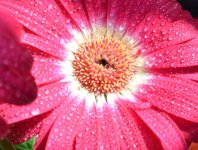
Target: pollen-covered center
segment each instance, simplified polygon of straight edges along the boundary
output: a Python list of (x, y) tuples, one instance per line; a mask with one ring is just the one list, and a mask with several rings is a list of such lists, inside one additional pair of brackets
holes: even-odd
[(80, 83), (82, 87), (87, 89), (88, 91), (97, 95), (120, 92), (128, 83), (131, 79), (134, 73), (133, 61), (134, 61), (132, 56), (131, 51), (127, 46), (120, 41), (112, 38), (100, 38), (81, 44), (79, 48), (75, 54), (75, 58), (73, 61), (74, 74)]

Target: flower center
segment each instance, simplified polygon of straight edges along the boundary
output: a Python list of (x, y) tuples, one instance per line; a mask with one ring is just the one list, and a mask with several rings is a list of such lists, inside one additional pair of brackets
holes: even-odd
[(133, 59), (131, 50), (124, 44), (120, 41), (112, 38), (97, 38), (99, 39), (92, 40), (81, 44), (76, 53), (75, 54), (75, 58), (73, 61), (74, 74), (80, 83), (82, 87), (87, 89), (88, 91), (97, 95), (113, 93), (117, 93), (124, 89), (127, 84), (131, 80), (135, 70), (135, 68), (133, 65)]

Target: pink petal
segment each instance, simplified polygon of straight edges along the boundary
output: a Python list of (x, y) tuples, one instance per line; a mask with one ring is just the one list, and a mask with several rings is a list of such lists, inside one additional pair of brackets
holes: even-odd
[(136, 111), (141, 110), (148, 109), (148, 107), (146, 108), (136, 108), (138, 107), (134, 108), (131, 104), (133, 103), (126, 103), (125, 101), (121, 100), (119, 100), (119, 105), (122, 105), (123, 108), (124, 106), (127, 110), (129, 115), (129, 119), (133, 118), (136, 123), (138, 128), (141, 132), (142, 138), (143, 138), (145, 143), (148, 150), (153, 149), (157, 150), (161, 150), (162, 148), (162, 147), (161, 143), (159, 139), (151, 129), (139, 118), (135, 112)]
[(64, 0), (60, 0), (61, 3), (64, 7), (66, 11), (67, 11), (71, 18), (71, 20), (75, 22), (81, 30), (91, 29), (90, 28), (90, 23), (87, 17), (87, 11), (86, 13), (85, 3), (82, 1), (72, 1)]
[(0, 23), (0, 42), (1, 40), (0, 47), (0, 81), (0, 96), (1, 102), (6, 102), (18, 104), (23, 104), (28, 103), (35, 99), (36, 97), (37, 92), (37, 88), (33, 78), (30, 73), (31, 68), (32, 66), (33, 60), (31, 56), (24, 47), (23, 47), (18, 43), (20, 36), (23, 32), (21, 26), (20, 26), (10, 18), (5, 16), (2, 16), (2, 14), (0, 14), (0, 19), (2, 20)]
[(120, 139), (119, 134), (116, 133), (119, 131), (116, 131), (120, 129), (116, 127), (116, 122), (115, 122), (113, 117), (111, 113), (112, 113), (111, 111), (112, 107), (111, 109), (108, 105), (106, 105), (102, 107), (104, 108), (98, 108), (97, 115), (98, 113), (98, 126), (99, 124), (98, 133), (98, 148), (101, 149), (115, 149), (119, 150), (121, 147), (120, 143)]
[(183, 133), (183, 134), (185, 137), (189, 145), (192, 143), (190, 142), (194, 142), (198, 143), (198, 123), (193, 122), (189, 121), (186, 120), (178, 117), (172, 116), (171, 117)]
[[(185, 17), (185, 20), (180, 20), (173, 22), (167, 22), (163, 27), (159, 28), (160, 27), (151, 26), (152, 29), (143, 36), (146, 36), (150, 38), (141, 38), (143, 39), (142, 41), (144, 46), (147, 47), (148, 51), (144, 52), (147, 54), (157, 50), (165, 49), (165, 48), (180, 44), (185, 43), (197, 37), (198, 32), (196, 28), (196, 27), (198, 24), (193, 20), (191, 18), (187, 20)], [(158, 19), (153, 19), (156, 20)]]
[(107, 21), (107, 13), (108, 5), (109, 1), (94, 0), (90, 1), (89, 0), (85, 0), (85, 6), (88, 19), (88, 21), (90, 21), (91, 28), (95, 28), (99, 26), (103, 26), (106, 27)]
[(183, 74), (185, 73), (180, 74), (180, 73), (175, 74), (174, 76), (178, 76), (180, 78), (190, 79), (191, 80), (198, 81), (198, 67), (191, 67), (187, 69), (186, 70), (187, 73)]
[(0, 140), (4, 138), (9, 132), (9, 129), (7, 124), (1, 117), (0, 120)]
[[(76, 10), (70, 10), (73, 5), (72, 3), (80, 3), (76, 1), (76, 2), (71, 1), (68, 3), (67, 1), (65, 4), (64, 0), (63, 1), (46, 0), (45, 1), (41, 0), (37, 0), (42, 6), (43, 4), (48, 7), (52, 5), (54, 6), (53, 9), (58, 12), (59, 15), (60, 13), (64, 15), (63, 20), (62, 18), (61, 22), (65, 22), (65, 24), (67, 27), (66, 29), (65, 26), (62, 26), (64, 29), (65, 30), (69, 31), (71, 34), (72, 30), (78, 30), (79, 32), (82, 31), (82, 30), (79, 25), (78, 23), (82, 22), (79, 20), (82, 18), (77, 18), (77, 22), (73, 17), (73, 14), (78, 13), (78, 10), (82, 11), (80, 12), (83, 12), (77, 15), (82, 15), (83, 17), (84, 13), (82, 10), (80, 10), (80, 7), (76, 7), (77, 6), (80, 4), (73, 4), (76, 6), (73, 6), (77, 8), (73, 8)], [(67, 8), (69, 9), (66, 9), (68, 4), (71, 5)], [(49, 12), (52, 10), (48, 10)]]
[(44, 136), (42, 140), (39, 144), (40, 145), (36, 145), (35, 143), (34, 148), (36, 150), (44, 150), (45, 149), (45, 145), (46, 145), (49, 134), (49, 132), (47, 132)]
[(26, 119), (33, 117), (51, 110), (56, 107), (60, 105), (63, 101), (67, 101), (70, 98), (68, 94), (68, 84), (66, 83), (53, 83), (55, 84), (51, 84), (44, 86), (40, 87), (38, 92), (38, 96), (33, 103), (28, 105), (22, 106), (18, 106), (6, 104), (3, 104), (0, 106), (1, 116), (6, 119), (6, 121), (10, 124)]
[(138, 114), (141, 118), (150, 128), (157, 136), (160, 140), (164, 150), (168, 150), (172, 149), (177, 150), (183, 150), (187, 149), (187, 146), (185, 141), (180, 131), (176, 125), (166, 114), (158, 112), (154, 110), (150, 109), (151, 110), (147, 110), (137, 111)]
[(76, 137), (76, 142), (75, 147), (77, 150), (86, 149), (97, 149), (98, 145), (98, 124), (97, 115), (97, 111), (95, 106), (93, 106), (93, 107), (87, 110), (85, 110), (84, 115), (82, 118), (82, 120), (79, 124), (79, 126)]
[[(34, 149), (38, 150), (42, 150), (45, 149), (45, 145), (46, 145), (49, 134), (50, 131), (58, 115), (59, 117), (60, 113), (66, 108), (60, 107), (58, 107), (52, 111), (47, 117), (43, 119), (41, 127), (39, 131), (39, 135), (38, 136), (35, 144)], [(68, 101), (68, 105), (69, 105), (71, 101)]]
[[(134, 1), (127, 0), (123, 1), (115, 0), (116, 1), (111, 1), (109, 8), (108, 21), (108, 27), (110, 23), (111, 24), (112, 24), (115, 33), (112, 34), (115, 34), (115, 37), (118, 37), (123, 38), (123, 37), (126, 33), (129, 27), (134, 27), (134, 25), (140, 21), (142, 16), (143, 17), (145, 16), (141, 14), (139, 16), (139, 11), (143, 8), (138, 6), (143, 4), (139, 3), (137, 3)], [(121, 32), (119, 33), (116, 35), (116, 32)], [(136, 18), (137, 16), (138, 18), (138, 19)]]
[(140, 130), (138, 128), (137, 124), (135, 120), (127, 110), (127, 109), (118, 103), (117, 102), (117, 107), (119, 108), (112, 109), (112, 115), (115, 120), (115, 121), (117, 127), (117, 131), (116, 129), (120, 142), (120, 148), (123, 149), (135, 149), (139, 148), (142, 149), (146, 149), (146, 144), (143, 139), (143, 135), (142, 137)]
[(48, 149), (50, 150), (57, 146), (57, 144), (60, 149), (64, 149), (66, 148), (71, 149), (75, 146), (77, 130), (79, 124), (81, 120), (82, 114), (83, 116), (83, 112), (84, 106), (85, 108), (84, 102), (78, 102), (74, 100), (71, 104), (68, 105), (67, 103), (61, 105), (62, 108), (66, 108), (68, 109), (63, 109), (60, 116), (57, 118), (49, 134), (49, 137), (47, 142), (46, 149)]
[(45, 39), (39, 36), (34, 36), (36, 35), (26, 33), (23, 38), (22, 41), (25, 45), (26, 44), (33, 46), (33, 47), (38, 49), (47, 54), (50, 55), (54, 56), (56, 58), (60, 58), (65, 59), (67, 57), (67, 53), (66, 52), (65, 47), (64, 47), (59, 43), (55, 42), (52, 40)]
[(37, 84), (39, 85), (46, 84), (59, 81), (64, 77), (63, 71), (61, 67), (61, 61), (58, 60), (53, 58), (53, 57), (43, 54), (41, 54), (45, 56), (44, 57), (38, 54), (35, 54), (33, 55), (34, 59), (34, 63), (32, 69), (32, 73), (35, 78)]
[[(147, 68), (147, 67), (152, 69), (155, 68), (172, 68), (183, 67), (194, 66), (198, 65), (198, 58), (197, 60), (198, 54), (198, 48), (197, 46), (198, 38), (196, 38), (194, 39), (189, 41), (182, 44), (177, 45), (163, 49), (146, 56), (145, 59), (146, 63), (145, 68)], [(186, 36), (185, 36), (183, 37), (188, 37)], [(198, 36), (198, 31), (197, 34)]]
[(37, 92), (37, 88), (33, 78), (30, 73), (25, 75), (22, 75), (17, 72), (12, 68), (7, 67), (9, 66), (4, 66), (0, 65), (0, 85), (1, 83), (0, 90), (0, 96), (1, 102), (11, 103), (19, 105), (24, 104), (30, 103), (31, 102), (36, 98)]
[(167, 20), (163, 18), (159, 18), (159, 16), (153, 16), (151, 13), (149, 17), (146, 19), (150, 21), (145, 21), (142, 23), (134, 34), (138, 36), (140, 38), (142, 45), (143, 48), (144, 46), (145, 51), (144, 53), (146, 54), (168, 47), (182, 43), (183, 43), (196, 37), (197, 33), (196, 27), (197, 23), (190, 18), (191, 19), (185, 20), (187, 19), (179, 20), (174, 22), (170, 22), (170, 20)]
[[(71, 13), (67, 11), (62, 4), (63, 3), (59, 0), (60, 1), (50, 0), (37, 0), (37, 1), (39, 4), (39, 6), (45, 6), (46, 9), (44, 10), (48, 13), (51, 13), (52, 10), (58, 13), (54, 13), (54, 17), (53, 15), (54, 18), (58, 17), (55, 15), (58, 15), (60, 19), (55, 21), (56, 23), (61, 22), (60, 26), (61, 26), (62, 29), (60, 30), (58, 30), (62, 38), (63, 35), (63, 37), (65, 36), (63, 31), (65, 30), (68, 31), (69, 34), (73, 34), (71, 32), (74, 30), (76, 30), (80, 32), (81, 30), (76, 22), (72, 17), (74, 17), (70, 14)], [(78, 19), (80, 19), (79, 17)], [(68, 39), (70, 39), (69, 37)]]
[(139, 129), (140, 130), (143, 137), (145, 143), (148, 150), (162, 150), (162, 146), (160, 141), (159, 139), (151, 129), (140, 119), (136, 116), (133, 116), (136, 120), (137, 125)]
[[(144, 28), (151, 27), (149, 26), (152, 22), (153, 21), (162, 21), (160, 18), (155, 18), (158, 20), (150, 19), (153, 18), (156, 16), (166, 16), (172, 18), (175, 18), (175, 16), (178, 16), (178, 10), (177, 12), (178, 7), (176, 7), (175, 11), (172, 12), (173, 4), (175, 5), (176, 3), (172, 1), (171, 2), (168, 0), (154, 1), (150, 0), (146, 1), (147, 0), (142, 0), (137, 3), (136, 4), (134, 0), (134, 10), (132, 14), (133, 15), (131, 19), (132, 19), (132, 26), (131, 24), (128, 28), (127, 34), (132, 35), (136, 32), (143, 31)], [(156, 24), (153, 23), (152, 26), (159, 25), (158, 23)], [(163, 18), (163, 21), (166, 20), (167, 19)], [(147, 21), (147, 18), (151, 18), (149, 19)], [(170, 14), (169, 10), (170, 11), (172, 11), (171, 12)], [(181, 9), (181, 7), (178, 8)], [(174, 13), (173, 15), (171, 13), (173, 13)], [(139, 36), (138, 40), (140, 38)], [(171, 9), (168, 8), (170, 7)], [(168, 11), (164, 11), (165, 10), (166, 10)], [(171, 17), (169, 16), (171, 15)], [(167, 6), (168, 5), (170, 6)], [(149, 24), (146, 24), (147, 23)]]
[[(145, 53), (161, 48), (162, 45), (167, 46), (168, 41), (170, 45), (174, 40), (171, 41), (167, 39), (176, 37), (175, 33), (179, 31), (178, 28), (183, 27), (185, 29), (181, 29), (187, 31), (188, 28), (185, 28), (186, 22), (184, 25), (184, 21), (180, 21), (175, 23), (175, 21), (182, 19), (191, 19), (191, 18), (190, 14), (182, 10), (180, 5), (175, 1), (164, 0), (160, 1), (153, 1), (151, 0), (146, 2), (142, 1), (142, 5), (140, 1), (139, 3), (141, 6), (135, 8), (139, 8), (139, 11), (134, 13), (134, 19), (132, 19), (132, 24), (128, 29), (127, 33), (140, 42), (141, 42), (143, 47), (144, 47)], [(193, 35), (192, 29), (195, 31), (189, 24), (187, 25), (190, 27), (188, 32), (192, 33)], [(177, 38), (181, 39), (180, 35), (179, 37), (180, 31)], [(175, 43), (179, 42), (178, 41), (177, 39)], [(193, 20), (189, 20), (190, 23)], [(191, 36), (190, 33), (189, 36)], [(181, 34), (183, 33), (182, 31)]]
[[(63, 37), (66, 39), (71, 38), (71, 37), (68, 31), (63, 26), (63, 24), (58, 23), (61, 22), (65, 22), (65, 24), (66, 24), (64, 16), (61, 14), (60, 10), (54, 8), (52, 8), (56, 6), (49, 4), (47, 8), (45, 5), (38, 4), (35, 9), (35, 5), (29, 5), (22, 2), (16, 1), (12, 1), (8, 0), (10, 1), (1, 1), (0, 3), (0, 7), (2, 11), (6, 12), (10, 15), (17, 19), (20, 23), (29, 29), (42, 37), (44, 37), (50, 39), (54, 39), (58, 37)], [(52, 18), (56, 18), (55, 20)]]
[[(126, 35), (131, 35), (132, 30), (134, 30), (144, 18), (147, 13), (153, 6), (148, 7), (147, 4), (151, 4), (147, 1), (143, 0), (137, 2), (135, 1), (127, 0), (123, 1), (117, 0), (111, 0), (110, 2), (109, 0), (107, 19), (108, 23), (107, 24), (110, 31), (112, 27), (113, 29), (113, 34), (118, 31), (119, 33), (120, 31), (121, 35), (115, 35), (119, 37), (119, 36), (123, 37), (126, 33)], [(112, 33), (109, 31), (108, 31), (108, 32)]]
[(24, 32), (22, 26), (14, 20), (8, 16), (7, 17), (6, 13), (1, 11), (0, 14), (0, 19), (1, 35), (5, 35), (3, 36), (7, 35), (7, 39), (10, 36), (12, 36), (12, 39), (19, 42), (21, 37), (22, 36)]
[(197, 100), (198, 94), (198, 86), (195, 82), (177, 78), (171, 78), (160, 76), (156, 76), (148, 82), (147, 85), (142, 85), (137, 92), (138, 97), (143, 100), (149, 102), (153, 105), (163, 110), (172, 114), (188, 120), (191, 121), (198, 122), (198, 104)]
[(31, 119), (27, 119), (13, 124), (9, 125), (11, 131), (10, 134), (7, 135), (7, 138), (13, 143), (18, 144), (16, 143), (21, 143), (31, 138), (32, 138), (38, 134), (42, 124), (42, 120), (50, 113), (46, 113), (32, 118)]
[[(33, 60), (31, 56), (24, 47), (21, 46), (18, 42), (18, 40), (14, 33), (8, 28), (4, 27), (7, 25), (5, 24), (1, 24), (0, 22), (0, 32), (1, 30), (0, 39), (1, 41), (0, 46), (1, 50), (0, 61), (0, 65), (4, 65), (9, 67), (11, 68), (20, 74), (26, 74), (31, 71), (30, 70), (33, 62)], [(21, 65), (22, 64), (24, 65)]]

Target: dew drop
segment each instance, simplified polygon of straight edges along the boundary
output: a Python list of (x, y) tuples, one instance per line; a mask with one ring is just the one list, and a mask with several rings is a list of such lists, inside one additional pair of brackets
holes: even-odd
[(121, 25), (121, 27), (119, 27), (119, 30), (122, 31), (124, 29)]
[(54, 8), (53, 7), (53, 5), (51, 4), (47, 7), (50, 9)]
[(46, 95), (49, 94), (49, 90), (46, 90), (45, 93)]
[(163, 31), (161, 32), (163, 36), (164, 35), (167, 33)]
[(36, 110), (32, 110), (31, 113), (33, 116), (38, 115), (40, 113), (39, 109), (34, 109)]
[(146, 39), (149, 37), (146, 35), (143, 37)]
[(52, 30), (56, 30), (56, 25), (52, 25)]
[(68, 24), (72, 21), (70, 19), (66, 19), (66, 23)]

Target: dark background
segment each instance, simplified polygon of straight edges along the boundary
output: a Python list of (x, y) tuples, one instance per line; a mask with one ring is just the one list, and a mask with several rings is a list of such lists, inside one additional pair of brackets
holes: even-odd
[(178, 0), (178, 1), (183, 7), (185, 9), (189, 10), (191, 12), (192, 16), (198, 18), (198, 0)]

